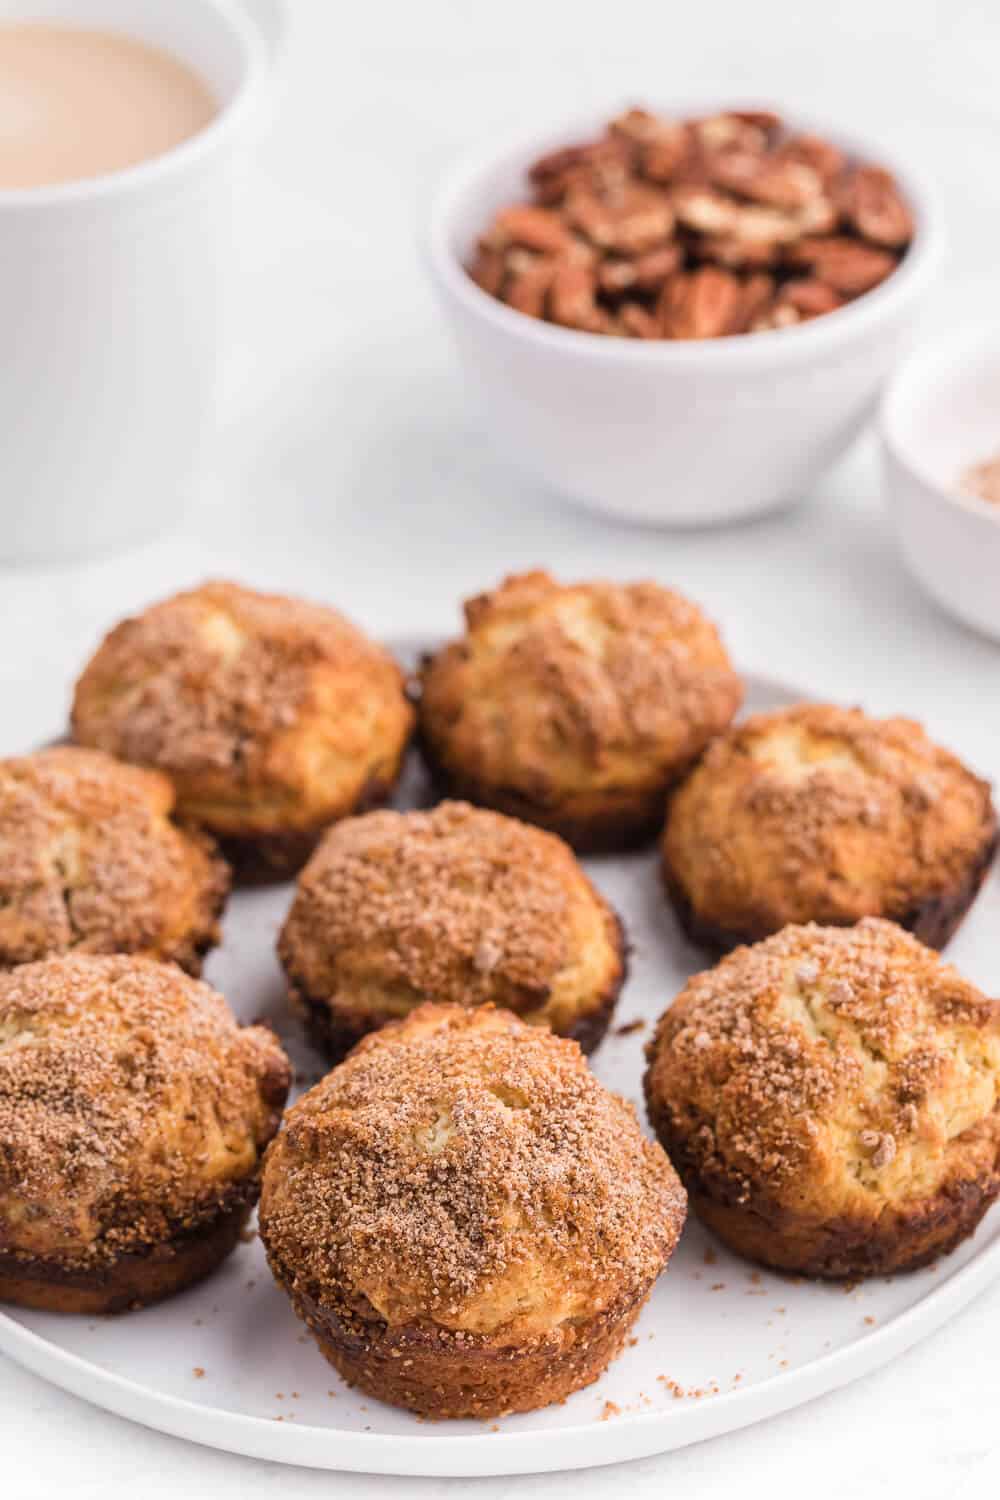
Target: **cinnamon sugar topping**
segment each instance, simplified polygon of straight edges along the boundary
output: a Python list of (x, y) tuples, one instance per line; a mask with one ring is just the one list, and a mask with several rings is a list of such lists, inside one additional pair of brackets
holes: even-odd
[(85, 1265), (113, 1260), (119, 1253), (152, 1244), (208, 1217), (236, 1192), (254, 1198), (258, 1153), (276, 1128), (288, 1083), (287, 1061), (271, 1034), (259, 1028), (239, 1029), (220, 995), (171, 966), (136, 958), (75, 956), (26, 965), (0, 977), (0, 1249)]
[(642, 1295), (668, 1259), (683, 1221), (684, 1195), (664, 1156), (641, 1136), (630, 1105), (601, 1088), (574, 1045), (525, 1026), (503, 1010), (423, 1006), (405, 1022), (370, 1037), (294, 1107), (267, 1164), (261, 1214), (262, 1234), (277, 1272), (300, 1293), (336, 1307), (342, 1320), (378, 1319), (391, 1326), (427, 1319), (458, 1341), (483, 1335), (528, 1336)]

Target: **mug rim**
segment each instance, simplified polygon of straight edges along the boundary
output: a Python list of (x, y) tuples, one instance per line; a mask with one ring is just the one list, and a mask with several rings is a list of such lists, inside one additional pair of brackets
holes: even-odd
[[(169, 149), (135, 164), (93, 176), (58, 183), (0, 190), (0, 215), (99, 203), (109, 200), (130, 200), (148, 189), (167, 184), (201, 159), (218, 151), (242, 122), (253, 103), (253, 97), (269, 71), (268, 48), (245, 11), (230, 0), (171, 0), (172, 5), (190, 4), (217, 15), (239, 51), (242, 74), (233, 93), (204, 128)], [(87, 26), (85, 18), (79, 24)]]

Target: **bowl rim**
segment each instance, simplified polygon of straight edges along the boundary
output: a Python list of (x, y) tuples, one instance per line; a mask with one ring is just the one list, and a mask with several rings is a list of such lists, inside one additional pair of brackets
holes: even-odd
[[(792, 363), (836, 352), (890, 316), (931, 279), (943, 253), (943, 232), (934, 189), (918, 170), (876, 142), (791, 110), (794, 130), (819, 134), (845, 147), (853, 156), (885, 165), (896, 176), (916, 214), (916, 232), (902, 263), (884, 282), (842, 309), (791, 328), (697, 340), (630, 340), (566, 328), (524, 315), (478, 288), (452, 247), (451, 235), (456, 213), (466, 195), (480, 180), (505, 162), (526, 166), (542, 154), (595, 131), (635, 102), (619, 100), (527, 132), (523, 129), (463, 153), (442, 176), (433, 195), (421, 234), (421, 249), (432, 280), (471, 315), (492, 324), (497, 332), (540, 349), (610, 364), (686, 367), (734, 362), (744, 365)], [(666, 115), (754, 107), (754, 102), (720, 101), (718, 91), (651, 102), (646, 106)]]
[(935, 368), (952, 367), (965, 355), (971, 357), (992, 350), (1000, 364), (1000, 323), (983, 330), (979, 325), (965, 323), (946, 334), (926, 341), (908, 357), (890, 379), (881, 400), (876, 426), (884, 450), (905, 473), (910, 482), (918, 485), (936, 501), (957, 511), (973, 517), (983, 525), (1000, 529), (1000, 507), (942, 483), (915, 459), (898, 432), (901, 410), (913, 399), (915, 387), (922, 387)]

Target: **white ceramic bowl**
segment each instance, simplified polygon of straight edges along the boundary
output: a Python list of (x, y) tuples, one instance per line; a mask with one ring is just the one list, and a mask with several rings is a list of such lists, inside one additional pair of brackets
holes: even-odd
[(887, 496), (898, 544), (914, 577), (943, 608), (967, 624), (1000, 641), (1000, 508), (959, 491), (959, 477), (970, 466), (1000, 453), (1000, 327), (959, 332), (913, 355), (891, 384), (883, 404), (881, 431)]
[[(479, 397), (485, 429), (505, 456), (533, 477), (587, 508), (638, 521), (684, 526), (719, 523), (764, 513), (797, 500), (847, 445), (870, 413), (902, 347), (939, 257), (939, 228), (928, 191), (916, 174), (877, 147), (820, 124), (796, 120), (796, 126), (826, 135), (860, 158), (884, 162), (896, 175), (915, 211), (918, 233), (900, 268), (881, 286), (841, 311), (792, 329), (694, 342), (639, 342), (568, 330), (522, 315), (481, 291), (463, 270), (476, 240), (502, 205), (527, 197), (526, 167), (546, 150), (599, 133), (615, 108), (468, 158), (447, 177), (433, 204), (425, 245), (430, 272), (459, 347), (468, 382)], [(663, 112), (681, 115), (713, 109), (713, 101), (668, 103)]]

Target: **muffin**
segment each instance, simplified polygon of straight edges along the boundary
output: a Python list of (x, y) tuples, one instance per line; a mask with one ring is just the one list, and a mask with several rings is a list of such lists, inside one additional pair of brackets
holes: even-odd
[(546, 1406), (596, 1379), (619, 1350), (676, 1243), (685, 1215), (685, 1195), (663, 1151), (642, 1135), (631, 1106), (599, 1085), (576, 1045), (499, 1009), (427, 1005), (369, 1037), (293, 1107), (265, 1162), (259, 1224), (272, 1270), (324, 1355), (348, 1381), (380, 1399), (432, 1417), (488, 1416)]
[(742, 689), (716, 630), (692, 602), (651, 582), (624, 585), (602, 582), (561, 585), (544, 571), (508, 577), (499, 588), (465, 603), (466, 634), (437, 653), (424, 667), (420, 721), (424, 751), (441, 780), (456, 794), (561, 833), (578, 850), (623, 848), (654, 834), (662, 826), (666, 790), (730, 721), (741, 703)]
[(498, 814), (449, 801), (428, 812), (373, 812), (332, 827), (300, 876), (294, 901), (277, 946), (289, 983), (290, 1000), (314, 1043), (336, 1061), (361, 1037), (431, 999), (473, 1007), (493, 1001), (592, 1050), (607, 1028), (625, 973), (624, 935), (618, 918), (584, 874), (570, 849), (557, 837)]
[(766, 937), (790, 923), (852, 924), (867, 915), (892, 919), (932, 946), (942, 948), (957, 928), (983, 882), (997, 845), (998, 824), (989, 789), (953, 756), (930, 741), (919, 724), (903, 718), (873, 719), (858, 710), (809, 704), (753, 716), (718, 739), (671, 799), (662, 845), (665, 884), (684, 927), (693, 939), (717, 950)]
[(695, 976), (661, 1020), (647, 1051), (646, 1094), (651, 1121), (685, 1182), (695, 1211), (734, 1251), (773, 1268), (818, 1277), (863, 1277), (914, 1269), (953, 1249), (974, 1230), (1000, 1189), (1000, 1008), (896, 924), (868, 917), (854, 928), (792, 926), (755, 946), (739, 949), (708, 972)]
[(0, 975), (0, 1299), (29, 1307), (80, 1313), (116, 1312), (167, 1297), (212, 1271), (233, 1248), (257, 1195), (262, 1151), (277, 1129), (291, 1077), (287, 1061), (273, 1035), (261, 1027), (240, 1028), (220, 995), (174, 966), (132, 956), (74, 955), (47, 959)]
[(102, 752), (70, 747), (57, 747), (0, 762), (0, 968), (72, 951), (86, 953), (133, 953), (175, 962), (197, 976), (205, 953), (219, 940), (219, 918), (229, 890), (229, 871), (210, 837), (173, 823), (174, 788), (164, 775), (121, 763)]
[(211, 582), (171, 598), (118, 625), (104, 640), (77, 683), (71, 721), (77, 741), (167, 773), (175, 787), (179, 814), (220, 837), (241, 865), (281, 870), (299, 867), (327, 824), (385, 798), (396, 781), (412, 725), (412, 711), (405, 695), (403, 674), (390, 657), (336, 611), (315, 604), (254, 592), (231, 583)]

